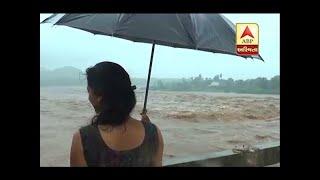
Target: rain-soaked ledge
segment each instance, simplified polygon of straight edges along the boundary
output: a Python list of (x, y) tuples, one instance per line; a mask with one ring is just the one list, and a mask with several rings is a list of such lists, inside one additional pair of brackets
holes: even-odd
[(253, 152), (238, 152), (236, 153), (231, 150), (210, 153), (196, 156), (180, 158), (176, 158), (168, 160), (164, 163), (164, 166), (169, 167), (238, 167), (249, 166), (258, 167), (267, 166), (271, 166), (276, 164), (276, 166), (280, 166), (280, 141), (271, 142), (253, 146), (258, 149)]

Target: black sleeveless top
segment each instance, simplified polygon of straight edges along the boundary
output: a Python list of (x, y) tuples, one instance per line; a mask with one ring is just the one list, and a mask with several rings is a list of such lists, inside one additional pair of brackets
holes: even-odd
[(121, 151), (117, 151), (113, 150), (107, 146), (103, 140), (98, 128), (97, 126), (90, 125), (80, 128), (80, 132), (82, 143), (84, 155), (86, 162), (88, 167), (124, 167), (137, 166), (141, 167), (146, 166), (152, 166), (152, 160), (157, 150), (158, 146), (158, 136), (156, 127), (153, 123), (149, 122), (142, 122), (144, 126), (145, 132), (145, 136), (143, 141), (141, 145), (137, 147), (130, 150)]

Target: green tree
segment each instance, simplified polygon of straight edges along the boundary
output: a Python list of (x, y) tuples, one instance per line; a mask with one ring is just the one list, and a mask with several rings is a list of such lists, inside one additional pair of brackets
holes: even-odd
[(280, 76), (278, 75), (276, 76), (275, 76), (272, 78), (271, 78), (270, 82), (271, 80), (272, 89), (279, 89), (280, 87)]
[(219, 82), (220, 78), (220, 77), (221, 76), (218, 75), (214, 76), (213, 80), (217, 82)]
[(256, 83), (255, 83), (258, 88), (263, 89), (267, 89), (268, 84), (268, 80), (265, 78), (260, 78), (260, 77), (256, 79)]
[(227, 82), (227, 86), (230, 87), (232, 87), (234, 83), (234, 80), (232, 78), (228, 78), (226, 82)]

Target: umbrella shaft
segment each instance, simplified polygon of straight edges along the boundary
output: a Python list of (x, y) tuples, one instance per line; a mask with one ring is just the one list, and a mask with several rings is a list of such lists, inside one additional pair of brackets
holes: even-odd
[(149, 86), (150, 79), (152, 66), (153, 58), (154, 53), (155, 43), (153, 43), (152, 48), (150, 60), (148, 75), (146, 90), (145, 94), (144, 105), (142, 113), (146, 113), (146, 109), (147, 101)]

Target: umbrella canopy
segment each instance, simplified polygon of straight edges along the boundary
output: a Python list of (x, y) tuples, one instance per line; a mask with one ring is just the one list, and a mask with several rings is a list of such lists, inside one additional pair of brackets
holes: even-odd
[[(221, 53), (239, 56), (236, 52), (236, 48), (235, 44), (236, 40), (236, 33), (234, 24), (224, 16), (219, 14), (54, 14), (40, 23), (51, 23), (55, 25), (63, 25), (79, 29), (96, 34), (112, 36), (130, 40), (135, 42), (152, 43), (152, 48), (147, 83), (143, 109), (143, 113), (146, 113), (146, 108), (153, 57), (155, 45), (156, 44), (180, 48), (194, 49), (216, 53)], [(246, 58), (248, 57), (263, 60), (260, 55), (255, 56), (241, 56)]]
[[(219, 14), (54, 14), (43, 21), (41, 23), (51, 23), (57, 25), (63, 25), (87, 31), (92, 33), (117, 37), (137, 42), (152, 43), (173, 47), (193, 49), (217, 53), (222, 53), (226, 54), (237, 55), (235, 46), (236, 38), (234, 24), (224, 16)], [(248, 57), (263, 60), (259, 54), (258, 56), (241, 56), (246, 58)]]

